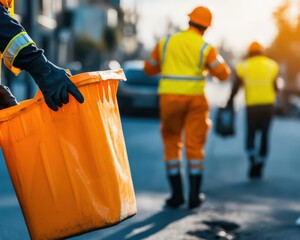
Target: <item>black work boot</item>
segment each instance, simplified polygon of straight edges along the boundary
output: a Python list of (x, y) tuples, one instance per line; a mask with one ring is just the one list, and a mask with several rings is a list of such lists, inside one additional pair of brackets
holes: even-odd
[(201, 192), (202, 175), (189, 175), (190, 190), (189, 197), (189, 202), (188, 206), (190, 210), (191, 209), (196, 208), (201, 206), (205, 199), (205, 194)]
[(166, 206), (173, 208), (177, 208), (184, 204), (184, 200), (182, 187), (182, 183), (181, 174), (176, 174), (178, 175), (169, 175), (168, 177), (170, 185), (172, 192), (172, 194), (170, 198), (166, 200)]
[(249, 173), (249, 178), (254, 179), (261, 179), (262, 177), (262, 175), (263, 163), (253, 163), (255, 164), (251, 164), (250, 170)]
[(256, 162), (254, 157), (251, 157), (250, 159), (249, 176), (250, 179), (260, 179), (262, 178), (262, 174), (264, 165), (263, 162)]

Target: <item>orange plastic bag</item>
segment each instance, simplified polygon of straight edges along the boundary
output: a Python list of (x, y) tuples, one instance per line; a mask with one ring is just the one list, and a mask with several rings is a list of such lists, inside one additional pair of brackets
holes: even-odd
[(70, 102), (58, 111), (54, 112), (48, 108), (40, 94), (32, 99), (21, 102), (19, 105), (0, 111), (0, 139), (3, 153), (30, 235), (32, 239), (59, 239), (114, 225), (136, 214), (136, 202), (122, 129), (116, 97), (118, 79), (125, 79), (122, 69), (115, 71), (108, 71), (85, 73), (71, 77), (72, 81), (77, 85), (84, 96), (85, 100), (83, 104), (78, 104), (72, 96)]

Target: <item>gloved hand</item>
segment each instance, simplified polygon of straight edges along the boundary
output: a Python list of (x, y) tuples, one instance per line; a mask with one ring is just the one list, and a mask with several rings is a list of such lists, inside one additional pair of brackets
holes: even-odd
[(54, 111), (57, 111), (59, 106), (60, 107), (69, 102), (69, 93), (73, 95), (76, 100), (80, 103), (83, 103), (84, 99), (83, 95), (80, 92), (76, 86), (69, 78), (70, 75), (67, 73), (65, 69), (58, 67), (46, 59), (47, 58), (43, 54), (30, 64), (28, 71), (35, 81), (44, 96), (45, 101), (49, 108), (50, 108)]
[(0, 109), (4, 109), (9, 107), (14, 106), (18, 104), (15, 97), (12, 94), (9, 88), (3, 85), (0, 85)]

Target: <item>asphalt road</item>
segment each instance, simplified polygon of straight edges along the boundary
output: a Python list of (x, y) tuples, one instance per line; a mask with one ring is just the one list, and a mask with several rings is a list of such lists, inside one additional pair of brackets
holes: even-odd
[[(235, 137), (224, 139), (217, 136), (211, 130), (206, 147), (205, 171), (203, 187), (204, 191), (207, 195), (207, 200), (200, 209), (192, 211), (187, 210), (186, 207), (176, 210), (164, 209), (164, 200), (168, 194), (168, 187), (165, 174), (165, 167), (162, 160), (163, 154), (163, 149), (159, 132), (159, 119), (131, 118), (122, 118), (123, 127), (137, 200), (138, 208), (138, 214), (132, 218), (110, 228), (96, 231), (72, 238), (72, 240), (95, 240), (150, 239), (154, 240), (185, 239), (231, 239), (262, 240), (266, 239), (285, 240), (300, 239), (300, 227), (296, 227), (294, 223), (300, 212), (300, 159), (300, 119), (282, 119), (276, 118), (272, 127), (271, 151), (264, 177), (261, 181), (250, 181), (247, 177), (247, 163), (244, 148), (244, 113), (241, 109), (237, 116), (237, 133)], [(28, 232), (7, 173), (3, 158), (0, 158), (0, 240), (29, 240)], [(213, 109), (211, 118), (214, 119), (215, 110)]]
[[(224, 139), (217, 136), (211, 130), (206, 149), (206, 169), (203, 187), (208, 199), (200, 210), (190, 211), (184, 208), (176, 211), (163, 208), (164, 199), (166, 198), (168, 189), (162, 160), (162, 148), (159, 133), (159, 122), (155, 120), (124, 119), (123, 123), (127, 126), (123, 129), (126, 137), (128, 133), (134, 133), (134, 137), (127, 138), (128, 154), (131, 162), (133, 178), (138, 199), (139, 214), (134, 218), (128, 221), (124, 227), (120, 225), (113, 230), (109, 229), (102, 231), (103, 239), (111, 240), (118, 239), (242, 239), (261, 239), (300, 239), (300, 228), (295, 226), (294, 221), (300, 213), (300, 194), (299, 187), (300, 179), (299, 170), (300, 164), (299, 159), (300, 121), (296, 119), (282, 119), (276, 118), (273, 123), (271, 135), (271, 151), (264, 177), (262, 181), (250, 181), (247, 177), (248, 166), (244, 149), (244, 111), (240, 110), (237, 117), (237, 135), (232, 138)], [(215, 118), (215, 110), (213, 110), (211, 118)], [(140, 154), (136, 149), (145, 149)]]

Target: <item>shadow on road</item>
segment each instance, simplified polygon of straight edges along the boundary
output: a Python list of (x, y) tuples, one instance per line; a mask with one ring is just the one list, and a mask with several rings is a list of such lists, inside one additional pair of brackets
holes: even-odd
[(170, 224), (187, 216), (194, 213), (186, 209), (168, 209), (166, 208), (161, 211), (155, 214), (144, 220), (131, 225), (109, 236), (102, 239), (103, 240), (114, 240), (118, 239), (135, 240), (139, 240), (144, 239), (160, 231), (166, 227)]
[(214, 239), (231, 240), (238, 239), (237, 235), (236, 230), (238, 230), (240, 226), (236, 223), (223, 220), (218, 220), (214, 221), (205, 221), (201, 222), (203, 223), (208, 227), (207, 229), (192, 231), (188, 231), (187, 233), (188, 235), (203, 239)]

